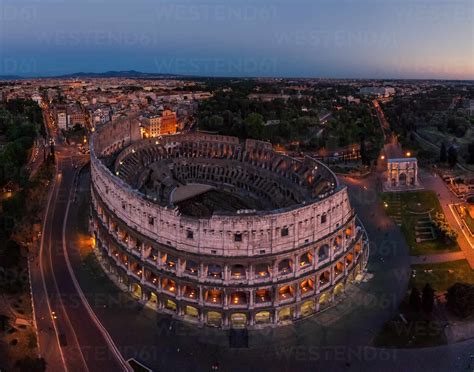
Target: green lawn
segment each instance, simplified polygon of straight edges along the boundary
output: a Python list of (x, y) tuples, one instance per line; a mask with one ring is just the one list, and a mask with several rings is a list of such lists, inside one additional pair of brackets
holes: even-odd
[[(436, 193), (432, 191), (419, 191), (415, 192), (391, 193), (383, 193), (381, 198), (387, 214), (394, 217), (398, 214), (401, 219), (401, 228), (409, 245), (411, 255), (419, 255), (443, 253), (460, 250), (456, 242), (446, 242), (444, 238), (438, 238), (432, 241), (416, 242), (415, 227), (419, 219), (424, 217), (417, 213), (428, 211), (433, 215), (437, 212), (443, 213), (442, 209), (439, 203)], [(394, 204), (398, 197), (400, 201), (400, 206)]]
[(474, 284), (474, 270), (472, 270), (466, 260), (457, 260), (448, 262), (432, 264), (425, 264), (413, 265), (411, 266), (412, 270), (416, 270), (416, 276), (410, 279), (410, 287), (416, 286), (421, 290), (426, 283), (430, 283), (433, 288), (438, 292), (444, 292), (452, 285), (457, 282), (460, 282)]

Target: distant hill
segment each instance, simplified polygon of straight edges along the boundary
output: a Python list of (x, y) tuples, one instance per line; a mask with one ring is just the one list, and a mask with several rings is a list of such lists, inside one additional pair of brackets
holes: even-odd
[(132, 70), (126, 71), (110, 71), (98, 73), (86, 72), (80, 72), (62, 75), (55, 77), (62, 78), (115, 78), (165, 78), (181, 76), (175, 74), (153, 73), (148, 73)]
[(24, 77), (16, 75), (0, 75), (0, 80), (17, 80), (24, 79)]

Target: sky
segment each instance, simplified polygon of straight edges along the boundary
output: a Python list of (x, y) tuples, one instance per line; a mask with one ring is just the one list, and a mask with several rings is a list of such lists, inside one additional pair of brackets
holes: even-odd
[(474, 0), (206, 0), (0, 0), (0, 75), (44, 76), (80, 72), (102, 72), (112, 70), (134, 70), (149, 72), (214, 76), (266, 76), (344, 78), (369, 78), (474, 79)]

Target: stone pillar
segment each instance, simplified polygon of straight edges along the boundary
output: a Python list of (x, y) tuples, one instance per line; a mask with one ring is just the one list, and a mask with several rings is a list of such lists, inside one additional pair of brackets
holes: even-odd
[(203, 306), (204, 304), (204, 288), (202, 286), (198, 286), (199, 296), (199, 300), (198, 302), (200, 306)]
[(249, 326), (254, 326), (255, 322), (255, 314), (253, 312), (249, 312), (248, 319), (249, 322)]
[(293, 318), (293, 319), (297, 319), (300, 318), (301, 314), (301, 310), (299, 305), (297, 305), (294, 307)]
[(276, 260), (273, 265), (272, 278), (274, 283), (277, 280), (278, 276), (278, 261)]
[(229, 281), (230, 277), (230, 273), (229, 268), (227, 264), (225, 264), (223, 268), (223, 277), (225, 282)]
[(202, 281), (203, 280), (207, 277), (207, 274), (204, 263), (200, 263), (199, 277)]
[(294, 285), (296, 286), (296, 290), (295, 297), (297, 302), (299, 302), (301, 299), (301, 288), (299, 284), (300, 283), (295, 283)]
[(178, 277), (182, 276), (182, 274), (184, 270), (185, 261), (181, 262), (183, 261), (179, 258), (177, 258), (176, 269), (176, 274)]
[(246, 272), (248, 283), (249, 284), (253, 284), (255, 279), (254, 265), (252, 264), (250, 264), (247, 271)]
[(223, 291), (222, 297), (223, 295), (223, 300), (224, 308), (226, 308), (226, 310), (229, 306), (229, 295), (225, 289)]
[(313, 269), (316, 269), (318, 265), (318, 261), (317, 248), (315, 247), (313, 247), (312, 250), (313, 259), (312, 266)]
[(229, 315), (227, 312), (224, 312), (223, 315), (223, 325), (224, 327), (228, 327), (230, 322)]
[(297, 254), (293, 256), (293, 277), (296, 277), (300, 270), (300, 258), (299, 254)]
[(157, 253), (157, 258), (156, 265), (159, 269), (160, 268), (163, 266), (162, 259), (162, 254), (160, 250), (158, 250)]

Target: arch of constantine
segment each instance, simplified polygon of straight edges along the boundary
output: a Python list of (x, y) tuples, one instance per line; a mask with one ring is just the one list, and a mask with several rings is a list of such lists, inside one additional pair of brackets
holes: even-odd
[(420, 189), (420, 184), (418, 178), (418, 167), (416, 158), (393, 158), (387, 160), (387, 168), (386, 179), (384, 185), (384, 191), (404, 191)]

